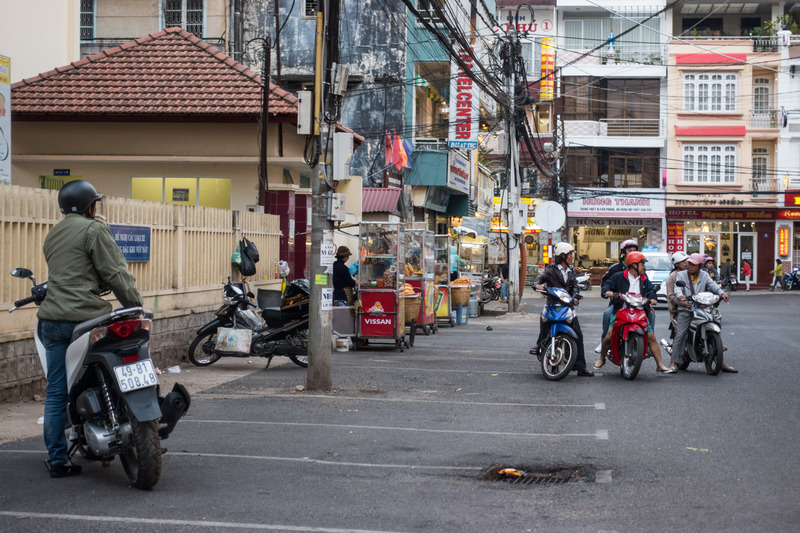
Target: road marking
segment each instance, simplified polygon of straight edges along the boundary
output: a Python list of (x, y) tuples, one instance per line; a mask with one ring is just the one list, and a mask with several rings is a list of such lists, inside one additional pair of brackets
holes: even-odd
[(184, 418), (181, 423), (220, 424), (253, 425), (288, 426), (297, 427), (321, 427), (341, 429), (347, 428), (351, 429), (416, 432), (427, 433), (503, 436), (518, 437), (539, 437), (550, 438), (573, 437), (593, 437), (599, 440), (608, 440), (608, 430), (598, 430), (594, 433), (566, 433), (560, 434), (483, 431), (457, 430), (433, 429), (401, 427), (385, 426), (368, 426), (345, 424), (334, 424), (290, 422), (249, 421), (197, 419)]
[(209, 528), (232, 528), (277, 531), (294, 531), (320, 533), (391, 533), (385, 530), (347, 529), (325, 527), (299, 526), (276, 524), (266, 524), (208, 521), (147, 518), (119, 517), (64, 514), (52, 513), (45, 513), (5, 511), (0, 511), (0, 515), (19, 518), (34, 518), (68, 520), (78, 521), (135, 524), (172, 525), (183, 527), (189, 526)]
[(541, 404), (506, 402), (482, 402), (443, 400), (416, 399), (359, 397), (316, 394), (270, 394), (266, 396), (262, 394), (216, 394), (212, 392), (200, 392), (192, 395), (193, 398), (200, 396), (208, 396), (217, 399), (247, 399), (256, 397), (275, 398), (341, 399), (373, 402), (416, 403), (449, 404), (453, 405), (480, 406), (520, 407), (563, 408), (586, 408), (598, 410), (605, 410), (605, 403), (585, 404)]
[(612, 470), (598, 470), (596, 473), (595, 483), (612, 483)]

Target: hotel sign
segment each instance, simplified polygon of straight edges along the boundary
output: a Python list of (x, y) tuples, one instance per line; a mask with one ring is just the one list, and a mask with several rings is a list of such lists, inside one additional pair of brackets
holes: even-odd
[(568, 203), (568, 217), (599, 217), (608, 218), (612, 217), (637, 218), (663, 218), (666, 208), (663, 194), (653, 190), (629, 189), (627, 194), (608, 194), (608, 189), (595, 189), (582, 195), (573, 197)]

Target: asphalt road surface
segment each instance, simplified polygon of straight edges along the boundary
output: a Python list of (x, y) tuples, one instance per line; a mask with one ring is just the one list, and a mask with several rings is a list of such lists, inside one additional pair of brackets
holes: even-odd
[[(799, 395), (797, 354), (800, 293), (734, 294), (730, 305), (722, 304), (725, 357), (740, 373), (708, 376), (699, 364), (675, 376), (657, 376), (652, 358), (634, 381), (624, 381), (610, 362), (592, 378), (569, 377), (554, 384), (543, 379), (537, 360), (527, 354), (537, 334), (542, 298), (526, 297), (526, 313), (470, 319), (466, 326), (442, 327), (437, 335), (418, 335), (415, 346), (402, 353), (385, 347), (333, 354), (333, 392), (311, 393), (294, 390), (304, 384), (305, 370), (290, 364), (270, 367), (207, 391), (195, 391), (191, 411), (167, 441), (161, 481), (152, 492), (131, 489), (117, 459), (107, 468), (83, 461), (84, 475), (52, 481), (42, 469), (45, 452), (41, 437), (18, 440), (0, 446), (0, 532), (51, 531), (57, 528), (90, 532), (125, 531), (493, 532), (498, 531), (800, 531)], [(589, 366), (600, 334), (600, 315), (606, 302), (595, 297), (585, 299), (580, 309)], [(516, 468), (545, 483), (513, 484), (482, 478), (495, 465)], [(658, 311), (657, 337), (666, 336), (666, 311)]]

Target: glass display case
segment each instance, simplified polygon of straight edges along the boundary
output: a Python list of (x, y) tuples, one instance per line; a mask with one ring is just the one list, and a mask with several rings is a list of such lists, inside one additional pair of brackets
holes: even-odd
[(360, 226), (358, 280), (359, 291), (358, 296), (357, 340), (392, 339), (401, 352), (407, 345), (405, 339), (404, 300), (401, 296), (405, 279), (404, 229), (401, 223), (362, 223)]
[(436, 290), (434, 305), (434, 311), (437, 322), (443, 321), (449, 323), (452, 328), (455, 324), (451, 311), (450, 281), (451, 261), (451, 240), (449, 234), (439, 234), (434, 236), (434, 282)]
[[(405, 269), (405, 282), (410, 285), (421, 299), (421, 305), (416, 317), (409, 319), (414, 323), (412, 328), (421, 327), (426, 334), (436, 330), (434, 313), (435, 299), (434, 269), (435, 265), (434, 234), (430, 231), (422, 229), (410, 229), (405, 231), (404, 241), (405, 257), (406, 264)], [(412, 329), (412, 339), (414, 334)]]

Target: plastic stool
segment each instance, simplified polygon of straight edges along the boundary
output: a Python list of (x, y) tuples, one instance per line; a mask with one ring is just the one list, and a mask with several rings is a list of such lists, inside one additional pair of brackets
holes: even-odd
[[(465, 325), (468, 323), (469, 313), (469, 309), (468, 305), (458, 304), (456, 312), (456, 321), (457, 325)], [(463, 317), (463, 323), (461, 322)]]

